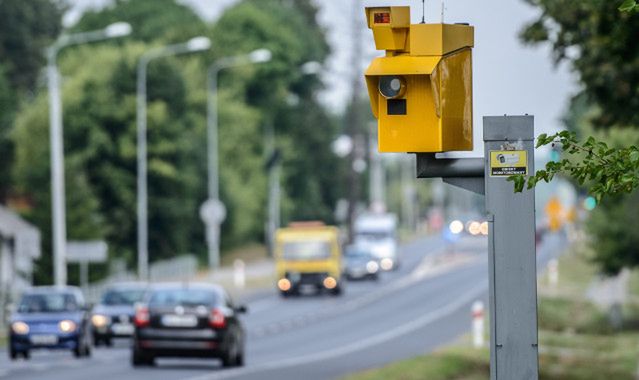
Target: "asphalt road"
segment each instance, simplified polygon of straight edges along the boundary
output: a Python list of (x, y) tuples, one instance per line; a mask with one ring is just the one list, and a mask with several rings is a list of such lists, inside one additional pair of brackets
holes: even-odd
[[(216, 360), (159, 359), (155, 367), (134, 369), (130, 366), (128, 341), (116, 342), (116, 348), (97, 348), (90, 359), (76, 359), (68, 352), (34, 352), (30, 361), (9, 362), (6, 352), (0, 352), (0, 379), (150, 379), (154, 380), (173, 379), (201, 380), (212, 379), (332, 379), (360, 370), (375, 367), (430, 351), (451, 341), (470, 329), (470, 306), (477, 298), (485, 301), (487, 290), (486, 238), (466, 238), (456, 246), (457, 255), (448, 255), (445, 243), (436, 236), (418, 240), (403, 247), (404, 260), (400, 269), (386, 274), (376, 282), (349, 282), (343, 297), (324, 295), (282, 299), (273, 291), (267, 291), (246, 301), (250, 312), (243, 318), (248, 334), (245, 368), (223, 370)], [(558, 255), (565, 245), (561, 238), (552, 235), (537, 248), (540, 268), (551, 257)]]

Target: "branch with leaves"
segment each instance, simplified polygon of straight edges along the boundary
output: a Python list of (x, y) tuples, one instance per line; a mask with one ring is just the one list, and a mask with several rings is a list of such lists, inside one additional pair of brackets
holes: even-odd
[(639, 186), (639, 147), (631, 146), (623, 149), (611, 148), (604, 142), (598, 141), (593, 137), (589, 137), (585, 142), (580, 142), (574, 132), (563, 131), (552, 135), (542, 134), (537, 138), (536, 148), (549, 145), (560, 148), (564, 155), (571, 156), (557, 161), (552, 161), (547, 163), (544, 170), (539, 170), (532, 176), (517, 175), (511, 176), (507, 180), (514, 182), (515, 192), (521, 192), (525, 187), (532, 190), (540, 181), (549, 182), (558, 174), (563, 174), (576, 180), (580, 185), (589, 184), (589, 192), (599, 200), (606, 196), (631, 192)]
[(628, 12), (639, 12), (639, 4), (637, 0), (624, 0), (621, 4), (618, 9), (621, 11)]

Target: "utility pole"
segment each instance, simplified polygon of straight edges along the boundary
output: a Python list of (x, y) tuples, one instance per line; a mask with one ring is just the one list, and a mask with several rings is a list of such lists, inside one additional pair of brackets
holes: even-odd
[(348, 174), (347, 186), (348, 196), (348, 201), (347, 224), (349, 241), (352, 241), (353, 235), (353, 226), (356, 215), (360, 192), (360, 177), (356, 167), (359, 161), (363, 159), (362, 147), (363, 143), (360, 133), (361, 116), (359, 111), (361, 83), (360, 70), (362, 54), (361, 47), (361, 27), (360, 23), (361, 11), (361, 0), (354, 0), (352, 27), (352, 47), (351, 66), (353, 71), (352, 75), (350, 108), (346, 120), (346, 134), (350, 137), (353, 142), (353, 148), (348, 157), (349, 166), (347, 170)]
[(369, 187), (369, 194), (370, 204), (372, 208), (379, 207), (386, 207), (385, 182), (385, 171), (382, 156), (377, 151), (377, 124), (373, 123), (370, 129), (370, 133), (368, 146), (370, 166)]
[(280, 153), (276, 146), (274, 125), (271, 119), (266, 123), (265, 136), (265, 141), (267, 157), (266, 169), (268, 172), (268, 216), (266, 226), (266, 234), (268, 257), (274, 257), (275, 236), (277, 229), (280, 225), (280, 195), (281, 191), (280, 186)]

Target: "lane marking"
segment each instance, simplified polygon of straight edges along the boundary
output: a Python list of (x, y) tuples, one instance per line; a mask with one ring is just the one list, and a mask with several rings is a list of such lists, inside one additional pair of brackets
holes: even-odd
[(293, 367), (331, 359), (353, 353), (388, 341), (422, 328), (428, 325), (452, 314), (460, 309), (467, 304), (485, 293), (488, 287), (488, 281), (482, 281), (481, 285), (474, 288), (456, 300), (438, 309), (424, 315), (410, 322), (374, 336), (333, 349), (294, 358), (286, 359), (272, 363), (266, 363), (242, 369), (237, 369), (227, 370), (222, 373), (216, 374), (209, 374), (188, 378), (188, 380), (196, 380), (223, 379), (258, 373), (264, 371)]

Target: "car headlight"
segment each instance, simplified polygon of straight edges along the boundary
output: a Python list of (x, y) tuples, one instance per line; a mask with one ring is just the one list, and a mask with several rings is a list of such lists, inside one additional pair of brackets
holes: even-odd
[(326, 289), (332, 289), (336, 288), (337, 284), (337, 282), (335, 278), (328, 276), (330, 277), (326, 277), (323, 281), (323, 284)]
[(278, 288), (282, 291), (287, 291), (291, 289), (291, 283), (288, 279), (282, 278), (284, 279), (280, 279), (277, 284)]
[(379, 266), (377, 262), (373, 261), (370, 261), (366, 264), (366, 268), (368, 272), (372, 274), (377, 272), (379, 268)]
[(388, 258), (385, 258), (381, 260), (380, 264), (382, 269), (387, 271), (392, 269), (393, 267), (393, 262), (392, 260)]
[(96, 314), (91, 317), (92, 326), (97, 327), (103, 327), (109, 324), (111, 319), (107, 316), (98, 314)]
[(70, 320), (62, 320), (58, 325), (60, 331), (62, 332), (69, 333), (75, 331), (77, 327), (76, 323)]
[(11, 324), (11, 328), (14, 333), (20, 335), (25, 335), (29, 333), (29, 327), (26, 323), (19, 321), (18, 321)]

